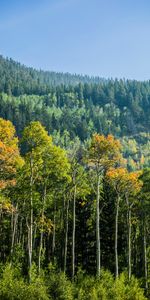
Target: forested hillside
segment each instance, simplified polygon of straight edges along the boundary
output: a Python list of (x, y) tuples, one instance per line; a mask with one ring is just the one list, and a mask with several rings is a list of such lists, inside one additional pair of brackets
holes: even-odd
[(1, 57), (0, 62), (0, 299), (5, 300), (101, 300), (144, 300), (150, 298), (150, 271), (149, 267), (150, 259), (150, 178), (150, 163), (150, 82), (143, 82), (119, 80), (105, 80), (74, 75), (37, 71)]
[(72, 75), (68, 73), (61, 73), (46, 71), (41, 71), (43, 70), (38, 71), (30, 67), (27, 67), (11, 59), (6, 59), (0, 56), (0, 92), (4, 91), (3, 92), (17, 96), (24, 94), (32, 94), (41, 95), (46, 94), (50, 91), (52, 87), (60, 85), (76, 85), (80, 83), (98, 83), (104, 80), (104, 79), (97, 77), (91, 77), (87, 76), (77, 75), (76, 74)]
[(74, 75), (39, 71), (21, 65), (11, 60), (5, 59), (1, 56), (0, 61), (0, 116), (4, 118), (12, 121), (16, 128), (18, 136), (20, 136), (24, 127), (32, 121), (38, 120), (45, 126), (49, 133), (53, 135), (56, 142), (65, 148), (69, 147), (70, 142), (78, 138), (82, 142), (89, 139), (94, 132), (105, 134), (111, 133), (122, 140), (124, 154), (128, 161), (128, 165), (131, 170), (138, 169), (141, 165), (145, 167), (150, 165), (150, 156), (149, 152), (150, 144), (150, 81), (142, 82), (126, 80), (103, 80), (99, 78), (93, 78)]

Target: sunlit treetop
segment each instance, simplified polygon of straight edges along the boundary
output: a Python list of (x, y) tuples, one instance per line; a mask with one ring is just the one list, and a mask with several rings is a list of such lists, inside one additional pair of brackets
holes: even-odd
[(10, 121), (2, 119), (1, 117), (0, 119), (0, 141), (8, 146), (10, 146), (17, 145), (18, 141), (18, 139), (19, 138), (15, 137), (15, 129), (13, 125)]
[(15, 185), (15, 177), (17, 168), (21, 167), (23, 164), (23, 160), (20, 155), (18, 145), (18, 138), (15, 137), (15, 129), (11, 122), (9, 121), (4, 120), (0, 118), (0, 189), (4, 189), (6, 187), (10, 185)]
[(113, 135), (109, 135), (105, 137), (104, 135), (94, 134), (92, 138), (91, 145), (89, 151), (89, 157), (90, 163), (92, 163), (98, 167), (103, 168), (107, 168), (114, 165), (116, 163), (120, 164), (119, 163), (122, 157), (121, 154), (121, 146), (120, 142), (116, 139), (115, 139)]
[(142, 182), (139, 178), (141, 174), (141, 172), (140, 171), (136, 172), (131, 172), (131, 173), (125, 168), (111, 168), (107, 171), (106, 175), (109, 180), (109, 181), (113, 186), (117, 192), (119, 192), (123, 191), (127, 194), (135, 194), (139, 192), (142, 186)]
[(51, 143), (52, 141), (52, 137), (48, 135), (48, 133), (45, 129), (41, 124), (39, 121), (33, 121), (35, 122), (31, 122), (24, 130), (23, 135), (22, 142), (25, 142), (27, 150), (27, 152), (32, 150), (38, 147), (42, 147), (47, 145), (47, 143)]

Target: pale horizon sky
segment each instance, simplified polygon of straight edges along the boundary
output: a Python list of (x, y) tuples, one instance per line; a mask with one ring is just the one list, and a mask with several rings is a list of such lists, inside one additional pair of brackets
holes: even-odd
[(0, 0), (0, 53), (5, 57), (9, 57), (25, 65), (44, 70), (82, 74), (86, 74), (92, 76), (98, 76), (108, 78), (121, 78), (143, 80), (150, 79), (150, 61), (149, 57), (150, 49), (150, 1), (146, 0), (44, 0), (30, 0), (19, 0), (10, 1), (4, 0)]

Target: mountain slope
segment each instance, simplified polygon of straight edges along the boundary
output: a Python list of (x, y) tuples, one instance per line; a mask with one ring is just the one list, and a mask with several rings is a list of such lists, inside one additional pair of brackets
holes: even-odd
[(94, 131), (106, 135), (110, 133), (123, 140), (124, 152), (130, 163), (130, 169), (138, 168), (140, 163), (144, 166), (150, 166), (150, 81), (142, 82), (127, 80), (104, 80), (93, 78), (74, 75), (39, 71), (34, 70), (21, 65), (11, 60), (7, 60), (0, 56), (0, 117), (11, 120), (16, 127), (17, 133), (20, 137), (24, 127), (31, 121), (38, 120), (47, 128), (48, 132), (54, 136), (55, 142), (66, 148), (69, 144), (77, 138), (83, 142), (91, 137)]
[(22, 94), (44, 94), (49, 92), (51, 87), (57, 86), (62, 84), (65, 85), (76, 85), (80, 83), (98, 83), (104, 80), (97, 77), (91, 77), (87, 76), (77, 75), (76, 74), (72, 75), (68, 73), (62, 73), (46, 71), (41, 71), (43, 70), (38, 71), (32, 68), (27, 67), (11, 59), (6, 59), (2, 56), (0, 56), (0, 92), (4, 92), (7, 93), (15, 95), (13, 96), (18, 96)]

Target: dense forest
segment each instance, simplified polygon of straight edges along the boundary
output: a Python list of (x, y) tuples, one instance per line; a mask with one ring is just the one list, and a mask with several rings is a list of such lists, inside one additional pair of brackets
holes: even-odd
[(0, 299), (5, 300), (52, 299), (69, 300), (77, 299), (84, 300), (143, 300), (149, 298), (150, 271), (149, 267), (150, 255), (150, 149), (150, 82), (143, 82), (119, 80), (110, 80), (50, 72), (37, 71), (1, 57), (0, 64), (0, 222)]
[(93, 78), (74, 75), (57, 73), (51, 72), (37, 71), (31, 68), (27, 68), (11, 60), (5, 59), (1, 56), (0, 61), (0, 117), (11, 120), (16, 127), (17, 133), (20, 137), (24, 127), (32, 121), (39, 120), (46, 128), (49, 134), (53, 135), (56, 143), (64, 148), (68, 148), (73, 141), (78, 139), (82, 143), (90, 139), (91, 135), (95, 132), (106, 135), (110, 133), (120, 139), (123, 146), (124, 155), (128, 161), (128, 166), (130, 170), (136, 170), (150, 165), (150, 156), (149, 152), (150, 144), (150, 81), (142, 82), (127, 80), (103, 80), (99, 78)]
[(51, 91), (51, 87), (57, 86), (62, 84), (67, 86), (72, 85), (74, 86), (80, 83), (98, 83), (105, 80), (103, 78), (95, 77), (84, 76), (75, 74), (74, 75), (67, 73), (60, 73), (45, 71), (41, 71), (43, 70), (38, 71), (32, 68), (28, 68), (16, 62), (11, 59), (5, 59), (0, 54), (0, 76), (1, 80), (0, 85), (0, 92), (10, 93), (14, 95), (14, 96), (18, 96), (22, 94), (32, 94), (41, 95), (49, 93)]

